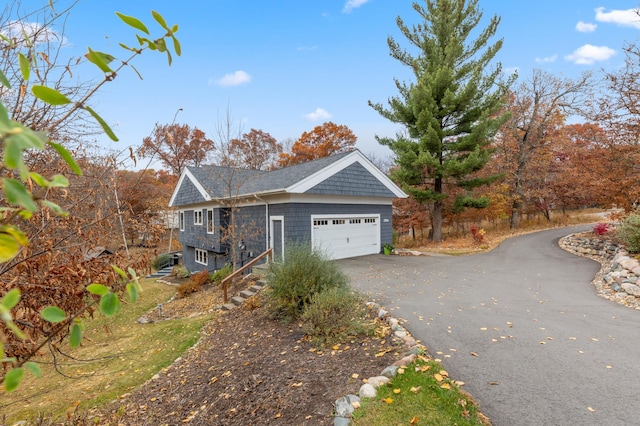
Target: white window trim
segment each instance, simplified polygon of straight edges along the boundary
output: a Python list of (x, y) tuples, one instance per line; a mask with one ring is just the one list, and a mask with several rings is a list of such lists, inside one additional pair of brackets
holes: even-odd
[(179, 214), (179, 227), (180, 231), (184, 231), (185, 229), (185, 215), (184, 211), (180, 211)]
[(201, 264), (204, 265), (208, 265), (208, 254), (206, 250), (196, 248), (195, 251), (195, 263)]
[(215, 224), (213, 219), (214, 217), (214, 213), (212, 209), (207, 209), (206, 212), (207, 212), (206, 221), (206, 230), (207, 234), (214, 234), (215, 230), (214, 225)]
[(198, 210), (194, 210), (194, 225), (198, 225), (199, 226), (203, 225), (203, 217), (202, 210), (200, 209)]

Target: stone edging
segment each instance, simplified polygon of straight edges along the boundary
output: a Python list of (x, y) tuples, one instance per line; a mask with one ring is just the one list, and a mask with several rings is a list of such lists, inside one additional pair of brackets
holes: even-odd
[(356, 408), (360, 407), (361, 398), (374, 398), (377, 394), (377, 388), (387, 383), (395, 377), (399, 368), (409, 365), (415, 361), (418, 355), (422, 354), (426, 354), (426, 348), (415, 340), (405, 328), (401, 326), (399, 320), (393, 317), (377, 303), (373, 302), (367, 302), (367, 306), (377, 312), (378, 319), (385, 321), (391, 328), (393, 334), (392, 338), (394, 342), (398, 343), (406, 349), (404, 356), (400, 359), (384, 369), (379, 376), (372, 377), (368, 378), (360, 388), (357, 396), (352, 394), (347, 395), (336, 400), (334, 404), (335, 417), (334, 418), (334, 426), (346, 426), (350, 424), (352, 415)]
[(571, 234), (560, 239), (559, 246), (566, 251), (576, 255), (589, 258), (600, 263), (601, 267), (592, 282), (598, 295), (607, 299), (640, 311), (640, 261), (630, 256), (624, 248), (614, 243), (587, 237), (582, 234)]

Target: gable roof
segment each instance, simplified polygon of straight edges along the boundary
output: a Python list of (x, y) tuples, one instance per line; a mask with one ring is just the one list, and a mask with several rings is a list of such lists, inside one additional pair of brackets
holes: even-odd
[(359, 193), (339, 191), (341, 195), (367, 195), (390, 198), (407, 198), (406, 194), (374, 165), (359, 151), (355, 150), (272, 171), (260, 171), (216, 166), (188, 167), (183, 171), (169, 203), (170, 206), (175, 206), (227, 198), (284, 193), (331, 193), (330, 179), (346, 169), (352, 167), (351, 175), (359, 174), (362, 179), (368, 179), (366, 188), (360, 188)]

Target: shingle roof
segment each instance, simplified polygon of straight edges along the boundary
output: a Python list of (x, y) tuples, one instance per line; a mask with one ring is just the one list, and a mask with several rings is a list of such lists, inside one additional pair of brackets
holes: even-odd
[(212, 198), (223, 198), (265, 193), (283, 190), (325, 168), (341, 158), (351, 153), (349, 152), (343, 153), (272, 171), (260, 171), (217, 166), (188, 167), (188, 169)]

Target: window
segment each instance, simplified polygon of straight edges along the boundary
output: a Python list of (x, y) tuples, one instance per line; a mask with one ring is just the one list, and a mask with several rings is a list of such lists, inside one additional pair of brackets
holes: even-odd
[(335, 219), (332, 221), (333, 225), (341, 225), (345, 224), (345, 219)]
[(365, 223), (376, 223), (376, 218), (365, 218)]
[(184, 213), (185, 212), (181, 211), (179, 213), (179, 227), (180, 231), (184, 231), (185, 227), (184, 228), (185, 223), (184, 219), (185, 219)]
[(208, 264), (208, 260), (207, 251), (202, 249), (197, 249), (196, 247), (195, 252), (195, 262), (201, 264), (206, 265)]
[(203, 223), (203, 217), (202, 210), (195, 210), (194, 213), (194, 225), (202, 225)]
[(314, 226), (317, 226), (328, 225), (328, 220), (321, 220), (315, 219), (314, 222)]
[(349, 219), (349, 223), (352, 224), (360, 224), (362, 219), (358, 218), (359, 219)]
[(214, 231), (213, 210), (207, 210), (207, 232), (208, 234), (212, 234), (215, 232)]

